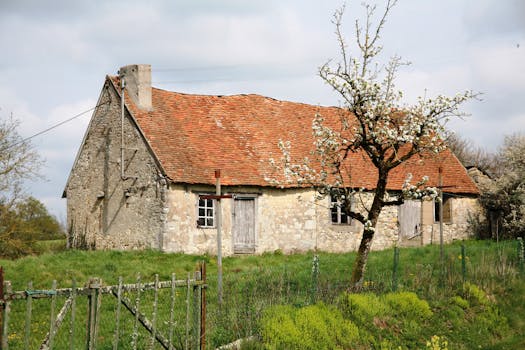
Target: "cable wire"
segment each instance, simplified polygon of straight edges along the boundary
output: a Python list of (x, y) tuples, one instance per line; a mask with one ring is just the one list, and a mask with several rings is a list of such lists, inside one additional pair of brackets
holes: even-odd
[(73, 120), (82, 116), (87, 113), (91, 112), (99, 107), (109, 103), (110, 102), (106, 101), (87, 110), (75, 115), (48, 128), (44, 130), (23, 139), (8, 146), (1, 150), (0, 149), (0, 153), (4, 152), (14, 147), (24, 143), (32, 139), (48, 132)]

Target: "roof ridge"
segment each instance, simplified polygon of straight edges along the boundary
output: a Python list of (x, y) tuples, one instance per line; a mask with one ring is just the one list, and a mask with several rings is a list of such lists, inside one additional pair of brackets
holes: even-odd
[[(281, 103), (303, 105), (312, 107), (341, 109), (343, 108), (339, 106), (329, 105), (321, 105), (320, 103), (314, 104), (306, 102), (294, 101), (276, 98), (256, 93), (245, 93), (223, 94), (213, 94), (191, 93), (182, 92), (165, 89), (157, 87), (152, 85), (152, 89), (162, 93), (175, 94), (184, 96), (207, 97), (225, 98), (244, 97), (256, 97)], [(116, 82), (120, 81), (120, 77), (115, 75), (108, 75), (108, 77)]]

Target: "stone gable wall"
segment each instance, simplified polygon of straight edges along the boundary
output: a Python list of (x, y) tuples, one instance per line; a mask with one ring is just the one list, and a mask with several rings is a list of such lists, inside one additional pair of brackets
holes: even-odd
[[(70, 247), (100, 249), (137, 249), (152, 248), (170, 252), (181, 252), (195, 254), (209, 253), (217, 254), (217, 228), (198, 228), (197, 223), (197, 205), (198, 195), (203, 193), (214, 194), (216, 189), (212, 186), (170, 184), (161, 176), (155, 160), (127, 111), (124, 123), (125, 154), (124, 161), (126, 179), (121, 179), (121, 122), (120, 99), (112, 85), (108, 83), (102, 91), (99, 103), (108, 102), (97, 109), (94, 113), (67, 185), (68, 240)], [(288, 253), (318, 250), (330, 252), (345, 252), (358, 250), (363, 226), (355, 221), (350, 225), (336, 225), (331, 223), (328, 197), (317, 201), (313, 189), (279, 189), (267, 187), (223, 187), (223, 193), (253, 196), (255, 205), (255, 254), (276, 251)], [(423, 202), (421, 211), (422, 217), (422, 234), (408, 242), (400, 241), (398, 230), (398, 206), (385, 207), (382, 211), (372, 246), (374, 250), (389, 248), (393, 246), (433, 244), (439, 243), (440, 233), (439, 223), (434, 222), (434, 208), (432, 202)], [(443, 225), (443, 237), (445, 242), (468, 237), (468, 219), (480, 211), (478, 201), (474, 198), (452, 197), (451, 201), (452, 221)], [(234, 199), (222, 199), (222, 251), (225, 256), (234, 254), (233, 217)], [(371, 193), (362, 193), (356, 199), (357, 209), (361, 210), (372, 201)]]
[[(255, 229), (256, 241), (255, 253), (260, 254), (266, 252), (281, 251), (285, 253), (312, 251), (342, 252), (355, 251), (359, 247), (363, 226), (355, 221), (350, 225), (336, 225), (331, 223), (328, 198), (316, 200), (314, 191), (309, 189), (238, 188), (223, 188), (223, 193), (238, 194), (250, 194), (256, 197), (256, 225)], [(199, 193), (214, 193), (214, 187), (180, 185), (172, 185), (168, 195), (169, 208), (166, 230), (164, 237), (164, 251), (198, 254), (204, 253), (217, 254), (217, 230), (213, 228), (197, 228), (197, 199)], [(439, 243), (439, 223), (434, 223), (432, 202), (424, 202), (422, 213), (423, 228), (421, 235), (408, 242), (400, 242), (398, 231), (398, 206), (385, 207), (382, 211), (372, 246), (375, 251), (395, 246), (433, 244)], [(477, 200), (473, 198), (459, 198), (452, 198), (452, 223), (443, 225), (445, 241), (468, 238), (467, 226), (469, 213), (475, 213), (478, 207)], [(233, 255), (232, 218), (233, 199), (222, 199), (222, 251), (224, 256)], [(358, 202), (368, 205), (373, 197), (368, 193), (362, 193)]]
[(165, 221), (164, 194), (166, 189), (163, 180), (159, 175), (155, 161), (126, 110), (124, 126), (125, 152), (124, 161), (126, 180), (121, 180), (121, 114), (120, 99), (111, 84), (107, 83), (102, 91), (99, 103), (109, 102), (96, 109), (94, 113), (66, 187), (68, 224), (68, 242), (71, 247), (105, 249), (122, 249), (161, 248)]

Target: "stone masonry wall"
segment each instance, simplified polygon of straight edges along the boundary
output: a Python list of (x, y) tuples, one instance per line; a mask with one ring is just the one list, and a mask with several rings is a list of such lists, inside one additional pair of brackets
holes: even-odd
[(98, 103), (109, 102), (96, 109), (94, 113), (66, 187), (69, 243), (71, 247), (105, 249), (119, 249), (162, 248), (162, 234), (165, 222), (164, 195), (166, 191), (163, 178), (159, 176), (156, 164), (139, 132), (135, 127), (130, 115), (126, 112), (124, 126), (125, 151), (124, 162), (126, 180), (121, 178), (121, 117), (120, 98), (110, 83), (106, 82)]
[[(223, 193), (235, 193), (253, 194), (256, 198), (256, 221), (255, 225), (256, 245), (255, 254), (280, 250), (285, 253), (302, 252), (313, 250), (332, 252), (342, 252), (355, 251), (359, 247), (363, 226), (355, 221), (350, 225), (336, 225), (331, 223), (328, 198), (316, 201), (314, 191), (309, 189), (235, 188), (223, 188)], [(168, 215), (164, 249), (171, 252), (202, 253), (217, 254), (217, 230), (213, 228), (198, 228), (196, 223), (197, 219), (197, 204), (198, 193), (214, 193), (214, 188), (210, 187), (177, 185), (170, 188), (168, 199), (170, 209)], [(384, 207), (380, 217), (372, 247), (375, 251), (403, 244), (399, 241), (398, 226), (398, 206)], [(468, 213), (476, 210), (477, 200), (472, 198), (454, 198), (452, 203), (453, 219), (452, 224), (444, 224), (444, 232), (447, 242), (468, 237), (467, 226)], [(222, 199), (222, 251), (225, 256), (233, 254), (232, 219), (232, 199)], [(427, 235), (439, 225), (433, 221), (433, 202), (424, 202), (424, 206), (432, 205), (431, 219), (423, 209), (423, 235), (414, 241), (419, 245), (432, 243)], [(373, 199), (370, 193), (363, 193), (357, 202), (367, 204)]]

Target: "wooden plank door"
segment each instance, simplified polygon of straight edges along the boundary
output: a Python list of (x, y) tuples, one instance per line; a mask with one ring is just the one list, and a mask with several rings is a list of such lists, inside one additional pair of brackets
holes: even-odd
[(411, 240), (421, 235), (421, 201), (413, 200), (406, 200), (403, 204), (399, 206), (398, 214), (399, 228), (399, 235), (401, 241), (406, 241)]
[(255, 198), (251, 197), (238, 197), (234, 199), (233, 224), (233, 232), (234, 252), (235, 254), (250, 253), (255, 253)]

